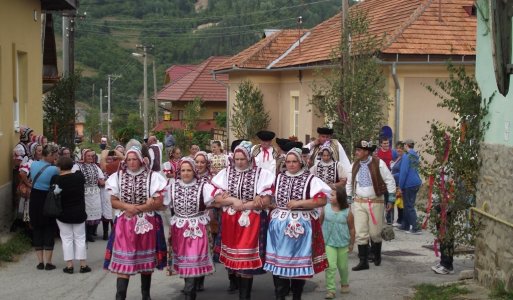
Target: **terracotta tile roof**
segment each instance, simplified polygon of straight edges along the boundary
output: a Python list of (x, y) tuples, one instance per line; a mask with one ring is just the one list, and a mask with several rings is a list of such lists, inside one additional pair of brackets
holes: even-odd
[[(185, 127), (181, 120), (172, 120), (170, 121), (162, 121), (156, 125), (153, 129), (153, 131), (157, 132), (159, 131), (163, 131), (167, 129), (185, 129)], [(195, 130), (202, 131), (209, 131), (214, 128), (216, 128), (216, 124), (215, 120), (201, 120), (197, 122)]]
[[(470, 16), (464, 8), (474, 4), (474, 0), (441, 0), (441, 22), (439, 18), (439, 1), (433, 0), (365, 0), (351, 7), (349, 12), (364, 11), (367, 15), (370, 21), (368, 33), (384, 39), (385, 43), (380, 52), (386, 54), (475, 55), (477, 21), (475, 16)], [(271, 68), (281, 68), (329, 61), (340, 41), (341, 15), (338, 14), (310, 30), (310, 34), (301, 42), (300, 47), (296, 47), (279, 59)], [(290, 30), (284, 30), (257, 43), (226, 61), (218, 70), (225, 69), (230, 69), (234, 66), (241, 68), (264, 68), (264, 63), (253, 63), (262, 61), (261, 54), (271, 52), (265, 47), (272, 47), (271, 38), (278, 39), (281, 34)], [(297, 33), (296, 38), (289, 40), (289, 45), (279, 44), (283, 54), (283, 49), (290, 49), (292, 45), (297, 39)]]
[(216, 67), (215, 70), (230, 69), (236, 67), (250, 69), (264, 69), (286, 52), (299, 38), (307, 32), (307, 30), (280, 30), (280, 31), (273, 33), (246, 49), (225, 61)]
[(192, 71), (196, 69), (197, 65), (174, 65), (166, 69), (166, 73), (165, 84), (170, 84), (168, 83), (174, 82), (181, 78)]
[[(175, 101), (192, 101), (196, 97), (202, 97), (204, 101), (226, 101), (227, 96), (225, 86), (213, 80), (212, 75), (212, 69), (228, 58), (226, 57), (210, 57), (199, 65), (195, 66), (195, 69), (191, 71), (167, 85), (159, 92), (157, 96), (158, 100)], [(228, 74), (220, 74), (216, 76), (218, 81), (228, 84)]]

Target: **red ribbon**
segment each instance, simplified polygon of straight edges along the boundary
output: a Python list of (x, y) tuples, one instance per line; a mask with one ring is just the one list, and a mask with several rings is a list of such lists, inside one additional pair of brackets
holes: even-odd
[(313, 198), (314, 202), (316, 202), (320, 199), (322, 198), (326, 198), (326, 194), (322, 192), (318, 192), (320, 193), (315, 194)]
[(262, 150), (264, 154), (263, 162), (268, 161), (269, 159), (270, 153), (269, 155), (269, 150), (263, 147), (261, 147)]
[(436, 257), (439, 257), (438, 242), (439, 242), (438, 239), (435, 239), (434, 242), (433, 247), (435, 254)]
[(368, 203), (369, 210), (371, 217), (372, 221), (374, 225), (377, 225), (377, 221), (373, 212), (371, 204), (372, 203), (370, 199), (369, 198)]

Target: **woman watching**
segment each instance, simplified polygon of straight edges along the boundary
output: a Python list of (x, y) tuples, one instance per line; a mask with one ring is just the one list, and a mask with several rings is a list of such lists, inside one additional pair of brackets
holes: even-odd
[(211, 168), (211, 170), (213, 175), (215, 175), (220, 171), (229, 165), (229, 161), (228, 157), (229, 156), (224, 153), (223, 152), (223, 147), (221, 141), (216, 140), (211, 143), (211, 149), (212, 153), (210, 153), (208, 158), (211, 163), (212, 170)]
[(50, 182), (52, 177), (59, 174), (58, 168), (53, 165), (58, 156), (58, 147), (53, 144), (47, 144), (42, 151), (43, 158), (39, 161), (34, 161), (30, 167), (30, 176), (32, 183), (32, 188), (30, 196), (29, 213), (30, 221), (33, 231), (33, 236), (32, 243), (37, 255), (38, 261), (37, 269), (42, 270), (52, 270), (56, 268), (52, 263), (52, 258), (54, 246), (54, 238), (55, 218), (47, 217), (43, 215), (43, 209), (47, 194), (50, 188)]
[(141, 285), (142, 299), (147, 300), (151, 299), (150, 290), (152, 273), (155, 268), (161, 269), (165, 266), (167, 249), (165, 241), (162, 219), (157, 212), (163, 208), (163, 195), (167, 182), (161, 175), (148, 169), (144, 162), (140, 148), (134, 146), (127, 151), (124, 162), (118, 171), (110, 176), (106, 183), (106, 188), (111, 194), (112, 208), (122, 210), (114, 223), (113, 232), (110, 236), (105, 256), (104, 268), (109, 270), (117, 275), (117, 286), (116, 299), (125, 299), (130, 276), (141, 273)]
[(340, 186), (345, 186), (347, 179), (347, 174), (340, 162), (334, 160), (333, 156), (333, 152), (332, 148), (328, 146), (329, 147), (323, 147), (320, 151), (321, 160), (315, 165), (310, 169), (311, 173), (318, 177), (326, 183), (333, 190)]
[(91, 272), (91, 268), (87, 265), (86, 260), (87, 256), (86, 249), (85, 221), (87, 217), (85, 206), (84, 190), (85, 178), (81, 172), (72, 173), (73, 161), (70, 157), (60, 157), (57, 164), (60, 170), (60, 176), (53, 176), (51, 184), (57, 184), (61, 190), (62, 212), (57, 221), (62, 242), (63, 256), (67, 266), (62, 271), (71, 275), (74, 272), (73, 259), (80, 260), (80, 273), (84, 273)]

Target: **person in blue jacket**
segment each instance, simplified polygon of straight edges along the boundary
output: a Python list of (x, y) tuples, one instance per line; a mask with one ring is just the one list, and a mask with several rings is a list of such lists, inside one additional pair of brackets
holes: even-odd
[(403, 196), (404, 206), (404, 213), (402, 226), (399, 228), (409, 233), (416, 234), (420, 234), (421, 231), (417, 224), (417, 216), (415, 206), (416, 197), (422, 182), (418, 172), (419, 161), (419, 157), (417, 153), (414, 149), (414, 141), (410, 139), (404, 140), (404, 153), (402, 159), (399, 176), (399, 187), (401, 190)]

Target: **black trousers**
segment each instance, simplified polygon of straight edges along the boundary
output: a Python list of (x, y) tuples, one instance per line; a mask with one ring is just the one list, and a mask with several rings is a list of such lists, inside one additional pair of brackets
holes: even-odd
[[(441, 257), (440, 264), (446, 268), (452, 270), (453, 268), (454, 244), (454, 237), (446, 234), (442, 239), (439, 239), (440, 253)], [(446, 233), (452, 224), (454, 220), (452, 211), (447, 210), (446, 227)], [(441, 214), (441, 208), (439, 204), (435, 208), (438, 213)], [(440, 230), (441, 225), (439, 220), (437, 224), (437, 229)]]
[(53, 250), (55, 242), (54, 240), (55, 234), (55, 227), (51, 224), (36, 226), (33, 229), (32, 246), (37, 250)]

